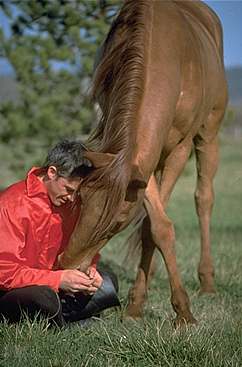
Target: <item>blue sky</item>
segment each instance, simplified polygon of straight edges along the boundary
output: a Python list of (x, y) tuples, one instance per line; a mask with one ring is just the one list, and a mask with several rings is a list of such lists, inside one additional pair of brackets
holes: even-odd
[[(238, 66), (242, 66), (242, 0), (207, 0), (203, 2), (206, 2), (218, 15), (222, 23), (224, 32), (224, 52), (225, 66), (228, 67)], [(7, 64), (0, 59), (0, 74), (3, 67), (5, 72), (5, 73), (11, 71)], [(0, 11), (0, 25), (6, 29), (7, 29), (7, 21)]]

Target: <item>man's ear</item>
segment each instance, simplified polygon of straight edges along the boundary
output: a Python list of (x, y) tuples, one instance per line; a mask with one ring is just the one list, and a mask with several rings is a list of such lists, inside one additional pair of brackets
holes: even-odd
[(132, 170), (131, 178), (127, 188), (126, 194), (125, 201), (133, 202), (137, 201), (138, 197), (138, 190), (146, 188), (147, 184), (145, 180), (143, 175), (139, 169), (139, 167), (135, 165), (133, 165)]
[(57, 170), (58, 169), (54, 166), (49, 166), (47, 170), (47, 173), (46, 173), (49, 179), (52, 180), (56, 179), (58, 175)]
[(88, 159), (92, 164), (95, 168), (102, 168), (107, 166), (114, 160), (115, 156), (114, 154), (108, 153), (93, 152), (91, 151), (85, 151), (84, 154), (84, 158)]

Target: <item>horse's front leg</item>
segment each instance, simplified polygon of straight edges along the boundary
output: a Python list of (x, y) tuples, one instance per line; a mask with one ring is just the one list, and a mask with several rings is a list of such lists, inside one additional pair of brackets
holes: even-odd
[(150, 226), (150, 221), (148, 217), (146, 217), (143, 222), (142, 227), (142, 247), (141, 260), (139, 265), (136, 279), (134, 284), (129, 291), (128, 304), (126, 311), (126, 317), (130, 317), (135, 319), (143, 317), (143, 307), (147, 297), (147, 293), (149, 282), (153, 267), (152, 266), (152, 262), (155, 245), (151, 237)]
[(197, 323), (190, 310), (190, 304), (188, 296), (182, 284), (180, 275), (178, 269), (176, 259), (175, 248), (174, 244), (175, 240), (175, 234), (173, 225), (171, 221), (167, 216), (162, 205), (159, 192), (156, 181), (154, 176), (151, 177), (145, 193), (145, 204), (151, 223), (151, 232), (153, 241), (161, 253), (164, 259), (168, 273), (171, 291), (171, 301), (173, 308), (177, 315), (174, 325), (178, 326), (183, 323)]

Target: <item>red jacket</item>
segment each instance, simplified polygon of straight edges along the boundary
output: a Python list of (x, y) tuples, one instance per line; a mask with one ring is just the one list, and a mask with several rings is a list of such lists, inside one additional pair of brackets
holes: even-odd
[(31, 285), (46, 285), (57, 291), (59, 287), (61, 275), (64, 270), (52, 270), (56, 258), (63, 250), (67, 244), (79, 215), (79, 208), (72, 209), (67, 205), (57, 208), (50, 201), (45, 186), (37, 177), (39, 169), (33, 168), (28, 174), (27, 179), (12, 185), (0, 194), (0, 289), (6, 290)]

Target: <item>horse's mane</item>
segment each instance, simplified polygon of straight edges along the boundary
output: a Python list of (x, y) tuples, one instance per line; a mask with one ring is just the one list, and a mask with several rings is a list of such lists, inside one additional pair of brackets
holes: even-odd
[(131, 173), (132, 150), (135, 143), (135, 130), (139, 107), (144, 88), (144, 65), (145, 19), (148, 4), (148, 0), (126, 0), (118, 16), (113, 23), (102, 47), (102, 54), (94, 76), (92, 94), (101, 107), (101, 116), (97, 127), (91, 135), (87, 142), (87, 147), (91, 150), (105, 153), (107, 152), (115, 154), (115, 158), (109, 166), (95, 171), (86, 179), (91, 185), (92, 190), (100, 189), (104, 181), (107, 189), (107, 196), (103, 214), (92, 235), (88, 242), (94, 245), (102, 238), (106, 238), (112, 229), (125, 196)]

